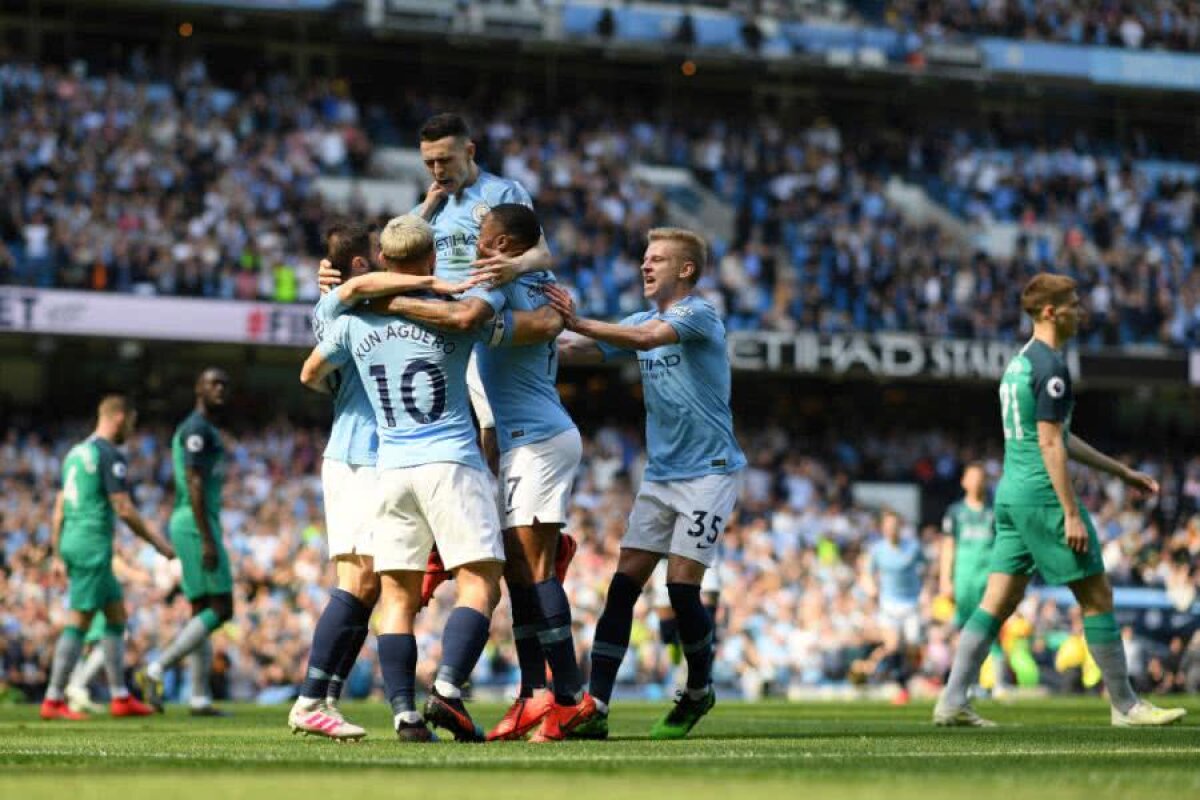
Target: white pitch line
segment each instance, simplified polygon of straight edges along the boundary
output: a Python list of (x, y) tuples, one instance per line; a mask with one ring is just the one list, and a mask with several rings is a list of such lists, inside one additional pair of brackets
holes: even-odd
[[(931, 759), (1000, 757), (1054, 758), (1066, 756), (1117, 756), (1200, 755), (1200, 746), (1194, 747), (1114, 748), (1096, 749), (1085, 748), (969, 750), (932, 752), (920, 751), (872, 753), (868, 751), (841, 753), (802, 751), (778, 753), (733, 752), (716, 757), (717, 761), (805, 761), (873, 758), (880, 759), (922, 758)], [(418, 758), (387, 757), (379, 758), (318, 758), (317, 763), (359, 766), (429, 766), (438, 764), (461, 765), (497, 765), (562, 764), (561, 753), (547, 752), (543, 754), (502, 754), (492, 750), (490, 755), (462, 752), (471, 748), (463, 747), (454, 752)], [(267, 754), (246, 758), (202, 754), (160, 753), (143, 754), (130, 752), (24, 748), (0, 749), (0, 760), (6, 755), (109, 758), (126, 757), (142, 761), (184, 762), (285, 763), (313, 763), (311, 751), (292, 755)], [(679, 763), (694, 762), (713, 763), (714, 757), (711, 753), (697, 754), (619, 754), (574, 752), (569, 753), (572, 763)]]

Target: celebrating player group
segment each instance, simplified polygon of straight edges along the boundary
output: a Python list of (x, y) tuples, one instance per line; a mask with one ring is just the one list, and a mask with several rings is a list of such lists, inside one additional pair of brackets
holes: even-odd
[[(367, 735), (338, 709), (339, 694), (373, 623), (386, 695), (401, 742), (430, 742), (440, 728), (459, 741), (606, 739), (616, 675), (629, 646), (636, 601), (664, 559), (666, 596), (687, 668), (686, 685), (649, 733), (652, 739), (683, 739), (713, 707), (714, 618), (702, 600), (702, 586), (733, 515), (746, 459), (735, 438), (730, 407), (731, 377), (723, 322), (695, 289), (709, 259), (704, 237), (676, 227), (650, 230), (641, 268), (646, 309), (615, 324), (585, 319), (551, 271), (552, 259), (530, 197), (519, 184), (480, 170), (465, 121), (445, 113), (429, 119), (420, 131), (420, 151), (432, 181), (421, 204), (375, 233), (353, 221), (330, 226), (320, 276), (324, 294), (313, 313), (317, 343), (300, 370), (303, 384), (333, 397), (334, 420), (322, 468), (329, 552), (338, 580), (314, 631), (305, 681), (287, 719), (291, 730), (346, 741)], [(1005, 462), (994, 510), (987, 506), (983, 468), (972, 465), (964, 478), (965, 500), (946, 515), (941, 590), (956, 601), (960, 634), (952, 671), (933, 715), (937, 725), (988, 726), (967, 701), (978, 675), (1005, 618), (1015, 610), (1035, 569), (1047, 583), (1069, 585), (1082, 608), (1087, 643), (1105, 678), (1114, 726), (1158, 726), (1182, 718), (1183, 709), (1157, 709), (1132, 691), (1094, 528), (1070, 486), (1069, 458), (1112, 475), (1145, 492), (1157, 492), (1155, 481), (1098, 452), (1069, 430), (1074, 400), (1062, 350), (1077, 328), (1080, 304), (1071, 279), (1043, 273), (1022, 292), (1022, 307), (1033, 321), (1033, 337), (1008, 366), (1000, 386)], [(122, 397), (104, 399), (96, 432), (68, 456), (54, 524), (56, 550), (69, 576), (72, 617), (58, 644), (43, 718), (74, 718), (63, 693), (83, 646), (83, 632), (99, 610), (105, 613), (103, 649), (117, 716), (152, 713), (130, 696), (118, 679), (124, 610), (111, 568), (113, 511), (168, 558), (178, 553), (194, 617), (138, 678), (148, 703), (159, 705), (164, 670), (187, 655), (193, 659), (193, 713), (215, 713), (205, 692), (209, 634), (232, 616), (231, 578), (218, 527), (223, 451), (214, 421), (229, 379), (210, 369), (196, 383), (197, 406), (173, 439), (177, 497), (169, 544), (142, 522), (128, 497), (118, 445), (133, 425), (132, 410)], [(572, 611), (562, 582), (576, 547), (565, 528), (572, 483), (581, 461), (581, 435), (556, 393), (558, 363), (594, 363), (636, 356), (645, 400), (648, 459), (594, 635), (588, 684), (576, 659)], [(904, 652), (920, 635), (915, 600), (920, 588), (920, 550), (899, 540), (900, 518), (885, 514), (889, 532), (870, 559), (894, 641), (881, 653), (906, 672)], [(503, 584), (508, 597), (521, 677), (519, 696), (489, 731), (477, 725), (464, 702), (464, 687), (485, 647)], [(418, 707), (415, 620), (441, 581), (454, 579), (455, 601), (442, 632), (440, 661), (423, 705)]]

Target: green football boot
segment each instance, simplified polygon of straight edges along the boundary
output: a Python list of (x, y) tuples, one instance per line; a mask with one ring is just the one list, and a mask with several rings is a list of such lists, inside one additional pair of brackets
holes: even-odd
[(701, 699), (692, 699), (686, 691), (677, 692), (675, 707), (653, 726), (650, 732), (650, 738), (656, 740), (684, 739), (699, 720), (715, 706), (715, 693), (711, 686)]

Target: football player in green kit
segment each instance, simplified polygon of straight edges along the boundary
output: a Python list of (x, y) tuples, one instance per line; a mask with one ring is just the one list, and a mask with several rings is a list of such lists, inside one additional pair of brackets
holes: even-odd
[(63, 461), (63, 486), (56, 499), (52, 521), (53, 570), (68, 577), (70, 617), (56, 644), (48, 688), (39, 713), (44, 720), (80, 720), (88, 717), (69, 708), (64, 695), (68, 680), (84, 648), (84, 633), (101, 611), (105, 619), (99, 642), (112, 698), (109, 711), (116, 717), (143, 716), (154, 712), (130, 695), (124, 681), (123, 641), (126, 617), (121, 588), (112, 570), (115, 517), (119, 517), (138, 535), (168, 559), (175, 555), (171, 545), (145, 524), (133, 502), (126, 482), (127, 468), (125, 458), (117, 448), (132, 433), (137, 414), (123, 395), (106, 395), (99, 404), (97, 426), (93, 434), (70, 450)]
[(212, 654), (210, 635), (233, 616), (233, 584), (229, 561), (223, 542), (220, 524), (220, 502), (225, 473), (225, 451), (215, 418), (225, 406), (229, 376), (219, 368), (209, 368), (200, 373), (195, 386), (196, 404), (194, 410), (176, 429), (171, 442), (175, 481), (175, 504), (170, 518), (169, 533), (182, 565), (181, 589), (192, 605), (193, 616), (168, 645), (138, 675), (138, 681), (148, 702), (162, 711), (162, 683), (164, 671), (188, 655), (192, 683), (191, 714), (195, 716), (225, 716), (223, 712), (213, 707), (209, 689)]
[(1086, 643), (1103, 676), (1111, 704), (1111, 723), (1119, 727), (1169, 725), (1186, 715), (1184, 708), (1160, 709), (1136, 696), (1130, 684), (1124, 648), (1113, 612), (1113, 591), (1105, 574), (1095, 527), (1074, 493), (1068, 468), (1069, 459), (1113, 476), (1137, 490), (1153, 493), (1158, 491), (1157, 481), (1099, 452), (1070, 431), (1075, 396), (1062, 348), (1076, 334), (1082, 313), (1074, 279), (1043, 272), (1033, 277), (1021, 291), (1021, 307), (1033, 322), (1033, 338), (1012, 358), (1000, 382), (1001, 419), (1005, 445), (1004, 472), (995, 497), (995, 534), (988, 581), (982, 601), (966, 621), (959, 638), (950, 676), (934, 711), (935, 725), (989, 727), (995, 724), (980, 717), (969, 705), (967, 694), (1002, 625), (1021, 600), (1035, 568), (1048, 585), (1068, 585), (1081, 608)]

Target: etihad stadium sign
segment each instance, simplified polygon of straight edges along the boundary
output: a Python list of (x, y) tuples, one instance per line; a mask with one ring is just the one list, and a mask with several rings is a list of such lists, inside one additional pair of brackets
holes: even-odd
[[(839, 377), (916, 378), (951, 380), (998, 380), (1013, 356), (1024, 343), (922, 337), (916, 334), (895, 333), (821, 334), (815, 333), (737, 332), (729, 334), (728, 341), (732, 368), (738, 370), (830, 375)], [(1080, 358), (1077, 352), (1069, 351), (1068, 364), (1073, 376), (1080, 376)]]

